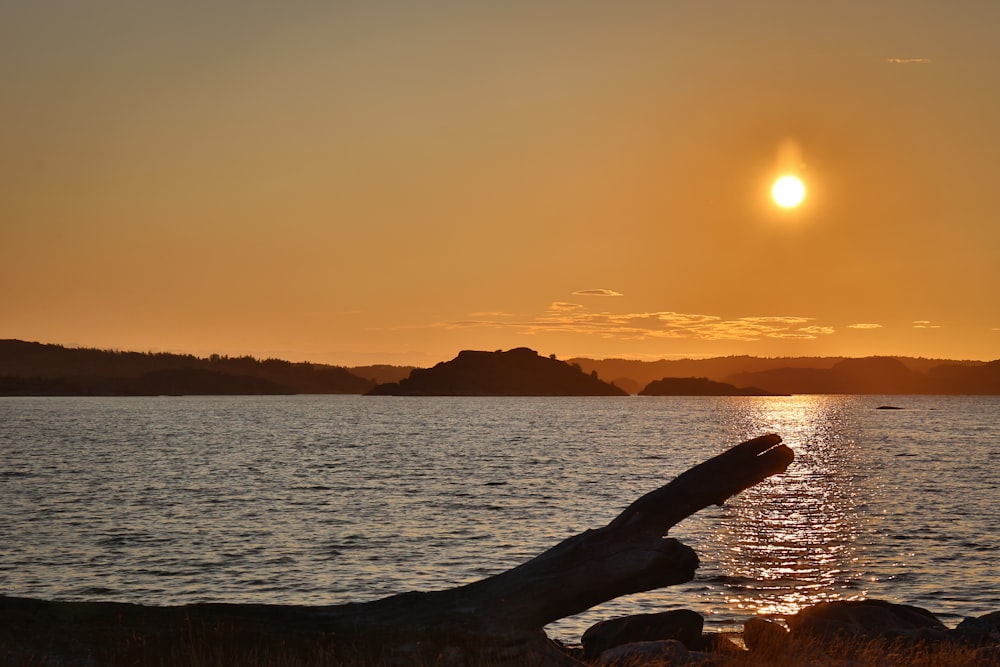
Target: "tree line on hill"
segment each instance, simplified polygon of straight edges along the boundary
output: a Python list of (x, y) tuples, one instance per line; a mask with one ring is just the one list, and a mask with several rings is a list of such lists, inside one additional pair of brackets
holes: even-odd
[(100, 395), (321, 394), (529, 396), (670, 395), (909, 394), (1000, 394), (1000, 360), (989, 362), (935, 360), (900, 357), (838, 358), (787, 358), (725, 357), (697, 360), (667, 360), (644, 362), (618, 359), (561, 361), (526, 348), (491, 352), (463, 351), (454, 359), (427, 369), (386, 365), (349, 368), (320, 364), (215, 355), (205, 358), (188, 355), (83, 349), (14, 340), (0, 340), (0, 395)]
[(666, 360), (647, 362), (616, 359), (601, 360), (573, 359), (586, 371), (596, 372), (602, 377), (613, 378), (616, 385), (636, 393), (654, 381), (663, 378), (699, 377), (710, 381), (726, 383), (736, 388), (752, 387), (763, 393), (784, 395), (795, 394), (941, 394), (1000, 395), (1000, 360), (988, 362), (896, 357), (836, 358), (763, 358), (735, 356), (696, 360)]
[(233, 357), (215, 355), (205, 358), (171, 353), (148, 353), (76, 348), (14, 340), (1, 340), (0, 345), (0, 395), (152, 395), (215, 394), (359, 394), (367, 392), (379, 383), (405, 377), (412, 368), (406, 367), (374, 366), (359, 367), (355, 373), (346, 368), (322, 364), (296, 363), (275, 359), (258, 359), (249, 356)]

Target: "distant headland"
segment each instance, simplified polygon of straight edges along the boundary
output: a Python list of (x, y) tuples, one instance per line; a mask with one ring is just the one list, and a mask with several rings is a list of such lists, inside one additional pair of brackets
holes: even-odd
[(773, 396), (777, 394), (755, 387), (737, 387), (732, 384), (714, 381), (707, 378), (668, 378), (651, 381), (646, 387), (638, 393), (642, 396)]
[(382, 384), (369, 391), (369, 395), (443, 396), (625, 396), (629, 393), (599, 379), (597, 373), (586, 374), (579, 366), (557, 360), (554, 355), (547, 357), (540, 356), (536, 351), (522, 347), (503, 352), (463, 351), (453, 360), (440, 363), (429, 369), (414, 369), (409, 377), (394, 383)]
[(0, 395), (99, 396), (315, 394), (535, 396), (692, 395), (891, 394), (939, 394), (1000, 395), (1000, 360), (988, 362), (898, 357), (809, 357), (765, 358), (744, 356), (652, 361), (574, 358), (563, 361), (524, 347), (506, 351), (463, 351), (454, 359), (426, 369), (403, 366), (377, 365), (350, 368), (321, 364), (214, 355), (204, 358), (187, 355), (75, 348), (17, 340), (0, 340)]
[(353, 371), (335, 366), (248, 357), (229, 357), (213, 355), (205, 359), (187, 355), (74, 348), (15, 340), (0, 340), (0, 395), (85, 395), (103, 396), (197, 395), (362, 394), (378, 384), (405, 376), (411, 368), (365, 367)]

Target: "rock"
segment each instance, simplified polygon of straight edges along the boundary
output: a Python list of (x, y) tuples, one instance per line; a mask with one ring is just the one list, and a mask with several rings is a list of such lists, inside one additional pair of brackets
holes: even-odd
[(691, 610), (682, 609), (658, 613), (633, 615), (599, 622), (587, 630), (582, 637), (585, 658), (590, 659), (603, 654), (607, 649), (629, 643), (665, 640), (678, 640), (687, 647), (697, 649), (701, 647), (701, 639), (704, 620), (698, 613)]
[(871, 639), (878, 638), (890, 639), (907, 638), (925, 641), (946, 638), (946, 627), (930, 611), (917, 607), (892, 603), (881, 600), (864, 600), (860, 601), (837, 601), (820, 603), (803, 609), (787, 620), (792, 637), (814, 637), (822, 639), (845, 638)]
[[(954, 638), (962, 643), (977, 646), (985, 646), (993, 644), (1000, 645), (1000, 613), (996, 612), (977, 618), (966, 618), (949, 634)], [(995, 617), (992, 623), (988, 617)]]
[(651, 665), (664, 666), (689, 664), (691, 657), (690, 653), (681, 641), (673, 640), (649, 641), (628, 643), (605, 650), (600, 655), (598, 665), (609, 667), (620, 666)]
[(770, 651), (778, 650), (788, 642), (789, 636), (788, 630), (778, 623), (759, 617), (755, 617), (748, 620), (743, 626), (743, 640), (748, 649), (752, 651), (759, 651), (763, 650)]
[(990, 625), (998, 632), (1000, 632), (1000, 611), (993, 611), (995, 612), (988, 613), (977, 618), (976, 620)]
[(720, 655), (732, 655), (745, 653), (746, 651), (733, 641), (724, 635), (717, 633), (707, 633), (702, 636), (700, 646), (697, 651), (703, 651), (705, 655), (713, 654)]

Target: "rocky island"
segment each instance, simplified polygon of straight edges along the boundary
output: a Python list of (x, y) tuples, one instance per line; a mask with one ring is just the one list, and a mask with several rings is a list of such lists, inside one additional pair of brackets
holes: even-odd
[(422, 396), (627, 396), (627, 392), (598, 378), (596, 371), (588, 374), (575, 365), (557, 360), (555, 356), (543, 357), (533, 350), (521, 347), (505, 351), (461, 351), (454, 360), (439, 363), (430, 369), (414, 369), (409, 376), (398, 382), (381, 384), (369, 391), (367, 395)]
[(666, 377), (650, 383), (638, 394), (642, 396), (770, 396), (781, 395), (754, 387), (738, 387), (728, 383), (714, 381), (707, 378), (688, 377), (684, 378), (674, 377)]

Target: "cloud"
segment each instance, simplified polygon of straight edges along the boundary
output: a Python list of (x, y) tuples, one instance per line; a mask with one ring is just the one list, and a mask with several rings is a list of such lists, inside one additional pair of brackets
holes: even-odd
[(574, 295), (581, 296), (591, 296), (614, 297), (624, 296), (625, 295), (609, 289), (587, 289), (585, 290), (579, 290), (571, 293)]
[(827, 326), (810, 326), (808, 327), (801, 328), (797, 331), (807, 334), (814, 335), (827, 335), (835, 333), (835, 329)]
[(870, 323), (858, 323), (856, 324), (847, 325), (847, 328), (854, 329), (873, 329), (882, 328), (882, 325), (878, 324)]
[(549, 306), (549, 311), (561, 312), (565, 312), (582, 309), (584, 307), (580, 304), (556, 301)]
[(886, 61), (891, 64), (927, 64), (933, 62), (928, 58), (887, 58)]
[(500, 311), (483, 311), (477, 312), (469, 313), (469, 316), (475, 318), (507, 317), (513, 317), (513, 314)]
[(936, 329), (941, 328), (941, 325), (934, 325), (931, 321), (923, 320), (913, 321), (913, 328), (922, 329)]
[(596, 312), (586, 311), (580, 304), (553, 302), (547, 311), (534, 317), (515, 320), (491, 317), (441, 322), (431, 326), (447, 328), (466, 328), (475, 327), (511, 329), (527, 335), (546, 333), (571, 333), (598, 336), (602, 338), (624, 340), (689, 339), (715, 341), (756, 341), (767, 338), (813, 339), (819, 336), (835, 333), (832, 327), (809, 325), (811, 318), (795, 316), (755, 316), (728, 320), (712, 315), (666, 311), (629, 313)]

